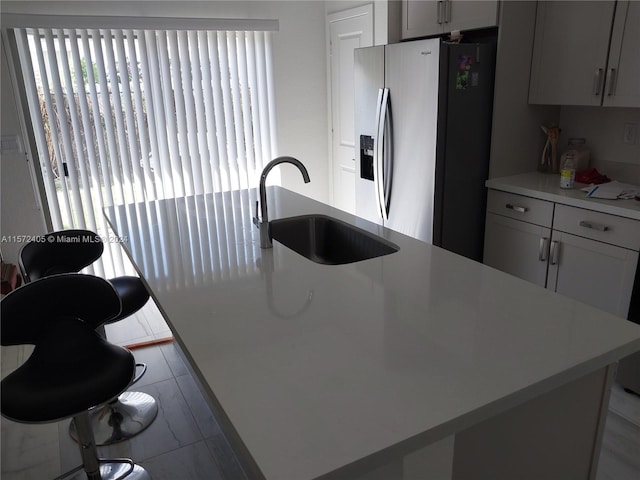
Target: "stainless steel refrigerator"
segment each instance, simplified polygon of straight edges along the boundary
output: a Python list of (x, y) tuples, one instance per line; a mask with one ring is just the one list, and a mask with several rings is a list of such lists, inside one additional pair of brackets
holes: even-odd
[(355, 131), (359, 144), (359, 155), (356, 164), (356, 214), (400, 232), (476, 260), (482, 260), (486, 198), (485, 181), (488, 175), (493, 97), (495, 50), (494, 44), (449, 44), (440, 39), (422, 40), (355, 50)]

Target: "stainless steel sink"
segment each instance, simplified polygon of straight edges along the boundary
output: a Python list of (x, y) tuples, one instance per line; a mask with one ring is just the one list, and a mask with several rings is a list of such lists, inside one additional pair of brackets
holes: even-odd
[(334, 218), (324, 215), (305, 215), (275, 220), (270, 222), (270, 232), (273, 239), (316, 263), (330, 265), (346, 264), (390, 254), (398, 251), (399, 247), (384, 239)]

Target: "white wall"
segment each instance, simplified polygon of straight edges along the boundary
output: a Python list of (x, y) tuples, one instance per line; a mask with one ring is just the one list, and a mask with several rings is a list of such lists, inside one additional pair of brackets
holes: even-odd
[(624, 182), (640, 185), (640, 131), (636, 132), (635, 144), (625, 144), (623, 140), (624, 136), (624, 125), (628, 123), (635, 124), (636, 128), (640, 129), (640, 108), (570, 107), (561, 107), (559, 119), (559, 124), (562, 129), (560, 142), (560, 146), (566, 146), (569, 138), (577, 137), (584, 138), (591, 152), (591, 165), (610, 178)]
[[(297, 169), (280, 166), (283, 186), (324, 202), (329, 202), (327, 119), (325, 40), (325, 6), (323, 1), (219, 1), (197, 2), (176, 0), (172, 2), (146, 0), (130, 2), (116, 1), (91, 2), (79, 1), (1, 1), (0, 6), (1, 13), (19, 13), (69, 15), (110, 15), (171, 17), (279, 19), (280, 31), (273, 36), (273, 52), (279, 147), (279, 154), (297, 157), (308, 167), (312, 183), (305, 185)], [(14, 169), (3, 156), (3, 188), (7, 184), (16, 185), (30, 181), (23, 170)], [(2, 204), (3, 231), (5, 226), (5, 217), (27, 218), (35, 216), (28, 202), (11, 209), (7, 208)], [(11, 94), (8, 83), (3, 78), (2, 89), (2, 106), (3, 124), (6, 117), (15, 118), (16, 114), (4, 100)], [(3, 64), (3, 76), (6, 69)]]
[(295, 167), (284, 165), (281, 169), (283, 186), (329, 204), (329, 159), (327, 121), (327, 99), (324, 1), (285, 1), (283, 2), (258, 2), (262, 4), (272, 4), (272, 8), (266, 11), (280, 20), (280, 32), (274, 40), (274, 62), (280, 153), (294, 156), (304, 163), (308, 169), (311, 180), (310, 184), (304, 184), (300, 173)]

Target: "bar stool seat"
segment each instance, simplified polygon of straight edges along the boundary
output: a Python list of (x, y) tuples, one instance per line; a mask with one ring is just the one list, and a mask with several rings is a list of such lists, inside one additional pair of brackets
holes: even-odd
[[(23, 247), (20, 252), (20, 269), (27, 282), (53, 275), (65, 273), (76, 273), (99, 259), (105, 249), (100, 237), (94, 232), (82, 229), (74, 229), (50, 233), (45, 236), (45, 242), (30, 242)], [(131, 315), (144, 306), (149, 299), (149, 295), (143, 283), (138, 277), (130, 276), (121, 276), (109, 279), (120, 296), (122, 306), (120, 314), (106, 323), (114, 323)]]
[(139, 277), (131, 276), (121, 276), (108, 279), (119, 295), (121, 301), (122, 307), (121, 313), (115, 318), (106, 323), (114, 323), (128, 317), (142, 308), (148, 301), (150, 297), (148, 292), (142, 281)]
[[(46, 234), (44, 242), (29, 242), (20, 251), (20, 267), (26, 282), (52, 275), (77, 272), (99, 259), (105, 249), (99, 234), (83, 229), (71, 229)], [(157, 416), (158, 410), (157, 402), (152, 396), (142, 392), (127, 391), (103, 405), (92, 409), (89, 413), (97, 445), (108, 445), (131, 438), (147, 428)], [(109, 324), (125, 319), (143, 307), (149, 299), (149, 294), (140, 278), (132, 276), (121, 276), (108, 279), (117, 292), (122, 306), (119, 314), (104, 323)], [(138, 381), (146, 371), (146, 364), (137, 364), (139, 372), (132, 380), (132, 384)], [(76, 430), (75, 419), (70, 423), (69, 432), (72, 438), (77, 441), (78, 437)]]
[(149, 480), (150, 476), (144, 469), (129, 459), (99, 459), (88, 415), (88, 410), (117, 396), (128, 387), (135, 373), (135, 360), (130, 350), (111, 344), (94, 330), (107, 319), (112, 318), (120, 312), (120, 301), (113, 287), (105, 280), (88, 275), (69, 274), (50, 276), (25, 285), (1, 300), (0, 341), (3, 345), (34, 344), (35, 348), (28, 360), (2, 380), (0, 392), (2, 415), (16, 422), (29, 423), (50, 423), (72, 416), (77, 427), (82, 464), (57, 478), (61, 479), (83, 470), (89, 480)]
[(132, 378), (131, 372), (135, 370), (135, 361), (132, 354), (127, 350), (109, 343), (77, 319), (71, 318), (60, 318), (41, 331), (38, 343), (33, 353), (22, 366), (2, 381), (2, 399), (3, 415), (20, 422), (50, 422), (68, 417), (72, 414), (98, 405), (125, 390)]

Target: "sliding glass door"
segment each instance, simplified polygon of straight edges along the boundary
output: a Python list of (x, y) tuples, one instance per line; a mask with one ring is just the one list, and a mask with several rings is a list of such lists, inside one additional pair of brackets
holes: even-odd
[[(109, 243), (111, 237), (101, 209), (108, 206), (234, 190), (256, 186), (262, 166), (276, 154), (270, 32), (255, 31), (159, 30), (55, 28), (15, 28), (15, 36), (53, 229), (85, 228), (98, 232)], [(105, 260), (98, 273), (111, 275), (123, 273), (120, 248), (105, 249)]]

